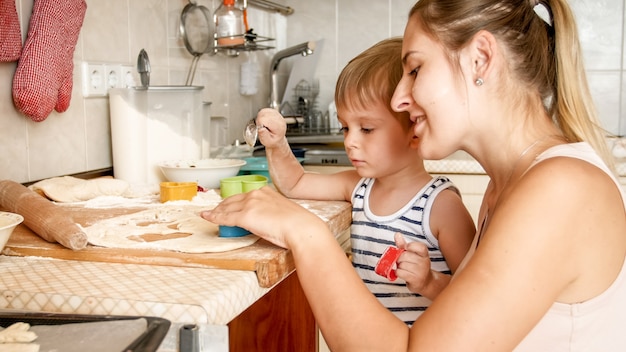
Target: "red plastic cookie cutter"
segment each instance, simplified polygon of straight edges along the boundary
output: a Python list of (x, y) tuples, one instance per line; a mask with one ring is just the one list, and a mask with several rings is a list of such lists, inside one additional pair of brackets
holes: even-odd
[(382, 255), (377, 264), (375, 268), (375, 273), (386, 278), (391, 281), (395, 281), (397, 278), (396, 271), (397, 265), (397, 261), (400, 255), (406, 250), (395, 247), (388, 247)]

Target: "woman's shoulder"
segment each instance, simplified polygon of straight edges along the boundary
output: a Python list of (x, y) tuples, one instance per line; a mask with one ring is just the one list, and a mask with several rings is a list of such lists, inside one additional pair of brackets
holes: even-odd
[(561, 144), (550, 148), (538, 155), (530, 169), (542, 169), (546, 171), (546, 176), (564, 183), (575, 182), (596, 182), (599, 180), (611, 180), (623, 195), (622, 187), (615, 175), (595, 150), (586, 142)]
[(561, 190), (575, 197), (575, 194), (584, 194), (588, 192), (597, 192), (604, 188), (609, 192), (614, 192), (616, 187), (622, 193), (620, 184), (610, 169), (601, 158), (588, 143), (582, 142), (557, 145), (548, 149), (536, 157), (534, 162), (524, 175), (522, 184), (532, 183), (532, 187), (540, 187), (545, 190), (550, 189)]
[(546, 150), (537, 156), (534, 165), (545, 160), (557, 157), (566, 157), (581, 160), (593, 165), (610, 174), (612, 174), (606, 164), (598, 154), (591, 146), (591, 145), (585, 142), (579, 142), (575, 143), (567, 143), (554, 146)]

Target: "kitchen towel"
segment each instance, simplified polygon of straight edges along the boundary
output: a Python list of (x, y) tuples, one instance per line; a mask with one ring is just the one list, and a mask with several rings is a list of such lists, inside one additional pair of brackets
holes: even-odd
[(69, 106), (73, 84), (73, 55), (83, 21), (87, 6), (84, 0), (35, 0), (31, 17), (27, 36), (21, 56), (19, 60), (13, 81), (13, 98), (16, 108), (34, 121), (44, 121), (54, 109), (59, 112), (65, 112)]
[(21, 32), (18, 15), (16, 9), (15, 0), (0, 0), (0, 62), (11, 62), (19, 59), (22, 48)]

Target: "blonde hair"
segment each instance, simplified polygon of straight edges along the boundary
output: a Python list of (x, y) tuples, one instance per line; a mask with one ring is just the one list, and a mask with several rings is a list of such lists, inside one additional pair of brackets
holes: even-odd
[(403, 75), (401, 58), (402, 48), (402, 37), (394, 37), (381, 41), (364, 51), (354, 58), (344, 67), (337, 80), (335, 92), (335, 103), (338, 109), (361, 108), (366, 109), (374, 102), (382, 102), (395, 117), (404, 116), (408, 118), (408, 114), (395, 112), (391, 108), (390, 102), (396, 87)]
[[(411, 9), (409, 17), (418, 16), (424, 29), (445, 47), (450, 58), (454, 58), (460, 49), (480, 30), (488, 30), (506, 46), (507, 58), (514, 77), (530, 93), (524, 98), (527, 102), (533, 100), (531, 96), (536, 93), (544, 103), (544, 109), (569, 142), (587, 141), (614, 171), (614, 162), (605, 140), (607, 132), (601, 128), (587, 82), (575, 20), (566, 0), (420, 0)], [(542, 18), (535, 11), (535, 6), (543, 6), (549, 15), (549, 19)]]

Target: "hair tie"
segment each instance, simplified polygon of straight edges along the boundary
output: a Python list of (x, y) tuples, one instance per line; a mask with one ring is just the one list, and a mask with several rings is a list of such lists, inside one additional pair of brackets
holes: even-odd
[(533, 6), (533, 10), (536, 14), (538, 16), (549, 26), (552, 27), (553, 23), (552, 22), (552, 14), (551, 9), (548, 3), (544, 1), (538, 0), (531, 0), (531, 5)]

